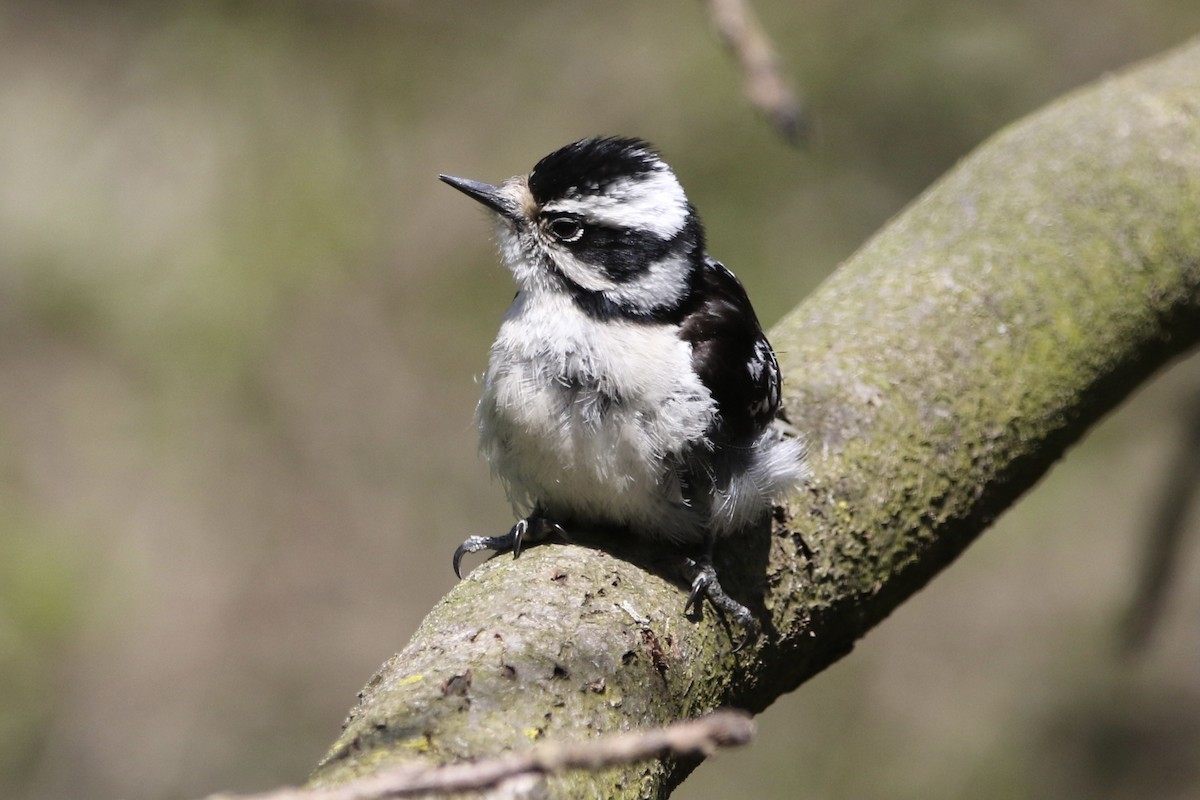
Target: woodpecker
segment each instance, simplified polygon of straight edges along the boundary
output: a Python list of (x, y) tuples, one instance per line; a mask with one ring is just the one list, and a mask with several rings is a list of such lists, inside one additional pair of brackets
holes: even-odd
[(476, 415), (482, 455), (505, 488), (519, 520), (505, 536), (470, 536), (455, 552), (452, 565), (459, 576), (462, 555), (482, 550), (521, 552), (523, 546), (555, 533), (569, 540), (571, 529), (600, 530), (651, 542), (681, 556), (693, 575), (685, 615), (705, 596), (747, 631), (756, 629), (751, 612), (723, 591), (711, 558), (715, 542), (762, 522), (775, 503), (807, 477), (803, 442), (780, 425), (781, 381), (778, 363), (742, 285), (730, 270), (707, 254), (702, 222), (673, 172), (651, 145), (641, 139), (607, 137), (578, 140), (542, 158), (530, 173), (494, 185), (441, 174), (440, 179), (485, 206), (495, 218), (500, 253), (518, 288), (491, 349)]

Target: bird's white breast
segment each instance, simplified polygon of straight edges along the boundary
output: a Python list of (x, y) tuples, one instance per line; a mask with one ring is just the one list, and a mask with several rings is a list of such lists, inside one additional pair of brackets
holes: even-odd
[[(523, 514), (539, 503), (551, 513), (590, 520), (661, 526), (665, 518), (689, 516), (670, 466), (673, 456), (703, 442), (716, 407), (710, 393), (692, 370), (690, 345), (679, 338), (675, 327), (616, 320), (597, 322), (578, 309), (568, 296), (555, 292), (522, 290), (506, 314), (493, 347), (477, 413), (482, 453), (505, 483), (515, 507)], [(680, 519), (681, 530), (696, 521)]]

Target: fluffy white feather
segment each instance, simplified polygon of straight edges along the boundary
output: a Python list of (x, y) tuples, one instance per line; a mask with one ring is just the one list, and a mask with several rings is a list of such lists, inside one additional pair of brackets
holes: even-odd
[(538, 502), (552, 519), (601, 520), (630, 525), (644, 535), (679, 542), (697, 540), (707, 529), (718, 535), (733, 533), (762, 518), (774, 500), (805, 478), (801, 444), (768, 427), (753, 443), (747, 467), (714, 493), (709, 509), (686, 504), (677, 474), (686, 451), (707, 445), (706, 433), (717, 409), (710, 393), (690, 367), (691, 349), (670, 326), (655, 327), (620, 321), (597, 322), (579, 310), (565, 294), (534, 289), (521, 291), (504, 317), (492, 351), (477, 412), (482, 454), (503, 484), (518, 516), (526, 516)]
[(686, 537), (699, 522), (696, 512), (684, 504), (676, 478), (664, 465), (704, 438), (716, 407), (711, 395), (690, 368), (690, 347), (669, 328), (653, 328), (626, 322), (598, 323), (578, 310), (565, 294), (534, 291), (522, 291), (505, 315), (493, 347), (477, 413), (483, 455), (504, 484), (518, 514), (526, 515), (538, 501), (553, 518), (602, 519), (633, 525), (651, 534), (673, 539)]

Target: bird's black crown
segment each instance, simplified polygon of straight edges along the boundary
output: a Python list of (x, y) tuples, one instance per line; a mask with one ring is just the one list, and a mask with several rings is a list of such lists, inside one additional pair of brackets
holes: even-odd
[(581, 140), (568, 145), (542, 158), (534, 167), (528, 178), (529, 189), (535, 201), (539, 204), (573, 195), (602, 193), (606, 186), (618, 180), (633, 178), (662, 169), (663, 165), (652, 145), (639, 138), (617, 137), (595, 137)]

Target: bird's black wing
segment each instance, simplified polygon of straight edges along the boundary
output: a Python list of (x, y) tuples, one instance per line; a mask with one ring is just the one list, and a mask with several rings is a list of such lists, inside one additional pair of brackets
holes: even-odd
[(698, 302), (682, 319), (680, 337), (691, 344), (693, 368), (711, 392), (718, 406), (719, 418), (710, 434), (716, 444), (743, 444), (761, 432), (776, 415), (781, 401), (781, 382), (778, 364), (740, 281), (719, 262), (707, 256), (696, 286)]

